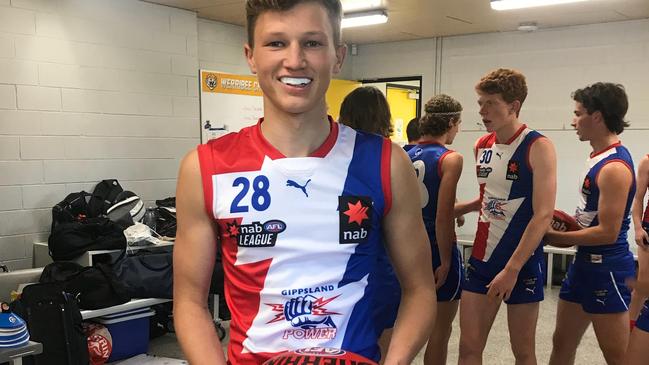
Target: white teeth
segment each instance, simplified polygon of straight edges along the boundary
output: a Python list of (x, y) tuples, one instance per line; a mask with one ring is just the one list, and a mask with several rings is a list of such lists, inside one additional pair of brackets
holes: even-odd
[(303, 78), (285, 77), (281, 77), (280, 81), (286, 84), (294, 86), (304, 86), (308, 85), (311, 81), (311, 79), (307, 78)]

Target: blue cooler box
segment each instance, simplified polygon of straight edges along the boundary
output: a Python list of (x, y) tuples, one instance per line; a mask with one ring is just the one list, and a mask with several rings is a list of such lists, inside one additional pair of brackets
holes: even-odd
[(95, 321), (106, 326), (112, 337), (112, 351), (110, 356), (108, 362), (124, 359), (148, 352), (149, 336), (149, 318), (156, 313), (148, 307), (99, 317)]

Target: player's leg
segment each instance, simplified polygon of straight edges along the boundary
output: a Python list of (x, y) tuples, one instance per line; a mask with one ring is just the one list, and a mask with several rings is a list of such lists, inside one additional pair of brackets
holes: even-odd
[(482, 364), (482, 356), (490, 330), (502, 301), (492, 299), (483, 294), (464, 290), (462, 293), (462, 299), (460, 305), (460, 327), (461, 331), (460, 338), (459, 365)]
[(535, 339), (539, 308), (539, 301), (534, 303), (516, 304), (507, 304), (508, 325), (510, 336), (511, 347), (515, 357), (517, 365), (536, 365), (535, 344)]
[(522, 268), (515, 285), (507, 302), (508, 325), (511, 347), (516, 360), (516, 364), (523, 365), (535, 365), (536, 361), (535, 344), (537, 323), (540, 303), (544, 298), (544, 291), (543, 280), (545, 276), (538, 256), (533, 256)]
[(631, 334), (629, 344), (625, 360), (623, 363), (627, 365), (646, 365), (648, 361), (649, 357), (649, 332), (636, 328), (635, 327)]
[(563, 299), (559, 299), (557, 307), (556, 321), (555, 330), (553, 336), (553, 346), (549, 364), (554, 365), (567, 365), (574, 364), (576, 352), (578, 346), (586, 330), (590, 324), (590, 318), (579, 303), (571, 302)]
[(633, 330), (630, 335), (629, 345), (625, 357), (624, 364), (633, 365), (642, 365), (647, 364), (647, 359), (649, 359), (649, 300), (644, 305), (638, 318), (636, 326)]
[(437, 315), (434, 328), (429, 338), (424, 357), (424, 364), (429, 365), (446, 364), (448, 342), (452, 331), (452, 323), (456, 315), (460, 301), (441, 302), (437, 302)]
[[(631, 302), (629, 306), (629, 316), (631, 321), (635, 321), (637, 319), (640, 312), (646, 299), (646, 293), (640, 293), (636, 290), (633, 290)], [(638, 278), (649, 278), (649, 252), (648, 252), (639, 248), (637, 252), (638, 256)]]
[(628, 325), (629, 321), (629, 316), (627, 311), (618, 313), (596, 314), (591, 315), (594, 330), (601, 350), (606, 360), (607, 364), (612, 365), (623, 364), (623, 359), (628, 345), (629, 335)]

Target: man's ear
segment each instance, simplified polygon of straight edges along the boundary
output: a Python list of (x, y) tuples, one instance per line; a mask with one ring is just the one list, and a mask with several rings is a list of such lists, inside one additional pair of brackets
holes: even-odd
[(518, 100), (514, 100), (511, 104), (512, 108), (512, 112), (518, 117), (520, 113), (521, 106), (521, 102)]
[(333, 73), (336, 74), (340, 73), (341, 70), (347, 53), (347, 46), (348, 45), (344, 44), (339, 46), (336, 49), (336, 58), (337, 60), (335, 65), (334, 66)]
[(253, 74), (257, 74), (256, 65), (253, 58), (253, 47), (251, 47), (247, 42), (244, 46), (244, 54), (246, 58), (246, 60), (249, 66), (250, 70)]
[(601, 123), (605, 123), (603, 115), (598, 109), (591, 114), (591, 118), (596, 119), (594, 120)]

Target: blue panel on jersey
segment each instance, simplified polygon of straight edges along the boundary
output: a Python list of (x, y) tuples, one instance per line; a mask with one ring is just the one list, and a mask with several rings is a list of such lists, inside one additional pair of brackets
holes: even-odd
[(379, 136), (357, 132), (356, 141), (343, 191), (343, 196), (353, 197), (357, 196), (370, 197), (372, 201), (371, 228), (366, 242), (357, 245), (355, 252), (351, 255), (339, 287), (345, 286), (349, 283), (359, 281), (368, 275), (368, 283), (364, 295), (353, 309), (342, 344), (342, 349), (349, 349), (362, 355), (375, 360), (379, 357), (378, 348), (376, 344), (377, 340), (371, 314), (376, 285), (372, 280), (374, 276), (369, 274), (375, 271), (377, 255), (381, 252), (380, 247), (383, 243), (382, 229), (381, 225), (385, 203), (381, 179), (381, 162), (383, 139)]

